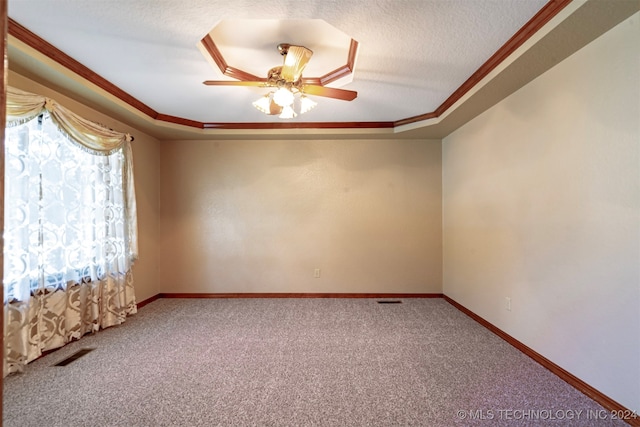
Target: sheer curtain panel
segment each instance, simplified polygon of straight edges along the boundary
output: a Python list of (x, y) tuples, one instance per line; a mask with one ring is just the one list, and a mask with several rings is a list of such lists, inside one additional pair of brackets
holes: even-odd
[(9, 87), (7, 93), (7, 125), (5, 141), (4, 308), (4, 375), (21, 370), (44, 351), (59, 347), (88, 333), (124, 322), (127, 316), (136, 312), (136, 306), (131, 268), (137, 256), (137, 224), (130, 135), (116, 132), (77, 116), (52, 100)]

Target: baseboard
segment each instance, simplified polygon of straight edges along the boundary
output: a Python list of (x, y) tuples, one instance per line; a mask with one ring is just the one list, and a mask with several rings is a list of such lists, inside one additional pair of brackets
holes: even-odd
[(219, 299), (226, 298), (443, 298), (443, 293), (159, 293), (136, 304), (138, 309), (161, 298), (215, 298)]
[(443, 293), (161, 293), (156, 296), (159, 298), (443, 298)]
[[(547, 369), (578, 390), (614, 414), (620, 414), (622, 419), (624, 414), (633, 414), (635, 413), (602, 393), (574, 375), (570, 373), (553, 362), (500, 329), (446, 295), (442, 295), (444, 299), (459, 310), (480, 324)], [(623, 420), (630, 425), (635, 426), (640, 426), (640, 418), (636, 413), (636, 417), (627, 417)]]
[(143, 307), (148, 304), (153, 302), (160, 298), (161, 298), (161, 294), (157, 294), (145, 300), (144, 300), (137, 303), (137, 308), (139, 309)]

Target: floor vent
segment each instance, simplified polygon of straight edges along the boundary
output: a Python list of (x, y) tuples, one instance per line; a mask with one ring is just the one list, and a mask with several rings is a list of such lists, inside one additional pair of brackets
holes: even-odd
[(399, 300), (383, 300), (381, 301), (377, 301), (378, 304), (399, 304), (403, 302)]
[(55, 366), (65, 366), (82, 357), (90, 352), (94, 350), (94, 348), (85, 348), (78, 351), (65, 359), (54, 365)]

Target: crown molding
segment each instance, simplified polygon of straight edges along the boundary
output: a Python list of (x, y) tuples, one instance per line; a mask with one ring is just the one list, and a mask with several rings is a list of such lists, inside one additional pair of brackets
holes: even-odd
[[(241, 139), (247, 137), (265, 139), (279, 137), (314, 138), (402, 138), (441, 139), (453, 131), (509, 95), (639, 10), (640, 3), (629, 1), (610, 3), (597, 0), (551, 0), (434, 111), (395, 121), (355, 122), (275, 122), (271, 123), (203, 122), (159, 112), (135, 98), (10, 18), (8, 23), (9, 44), (23, 61), (30, 58), (42, 65), (42, 69), (32, 70), (29, 62), (13, 62), (9, 57), (9, 68), (28, 78), (48, 83), (48, 70), (58, 73), (56, 82), (49, 83), (73, 97), (78, 96), (98, 109), (161, 139), (207, 139), (212, 138)], [(356, 64), (357, 42), (352, 41), (347, 64), (317, 80), (339, 78)], [(85, 86), (88, 92), (76, 93), (78, 85)]]
[(497, 51), (448, 98), (434, 111), (394, 122), (394, 126), (400, 126), (421, 121), (439, 117), (443, 114), (477, 85), (504, 61), (536, 33), (563, 9), (574, 0), (551, 0)]
[[(464, 83), (442, 104), (435, 111), (393, 122), (312, 122), (290, 123), (238, 123), (202, 122), (169, 115), (158, 112), (118, 87), (12, 19), (8, 19), (8, 34), (12, 36), (91, 83), (154, 120), (200, 129), (363, 129), (394, 128), (400, 126), (439, 117), (474, 87), (488, 74), (573, 0), (551, 0)], [(224, 74), (240, 80), (254, 80), (258, 77), (229, 66), (224, 59), (211, 38), (207, 34), (202, 41), (203, 47)], [(347, 64), (320, 77), (319, 80), (324, 86), (353, 72), (359, 43), (352, 38)]]

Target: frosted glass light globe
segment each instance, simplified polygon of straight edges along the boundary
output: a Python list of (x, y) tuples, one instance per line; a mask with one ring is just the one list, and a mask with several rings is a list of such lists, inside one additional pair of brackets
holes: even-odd
[(292, 105), (294, 101), (294, 94), (289, 90), (283, 87), (281, 87), (274, 93), (273, 98), (274, 102), (279, 106), (284, 107)]
[(283, 119), (291, 119), (297, 116), (297, 114), (296, 114), (291, 106), (285, 106), (282, 111), (279, 117)]

